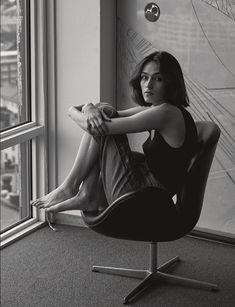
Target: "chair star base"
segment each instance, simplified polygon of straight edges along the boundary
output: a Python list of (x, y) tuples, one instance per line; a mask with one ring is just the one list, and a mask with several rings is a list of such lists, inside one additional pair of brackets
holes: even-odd
[(134, 278), (143, 279), (143, 281), (126, 296), (123, 303), (127, 304), (134, 298), (142, 292), (151, 286), (153, 283), (161, 281), (167, 282), (180, 285), (187, 286), (191, 286), (207, 290), (218, 291), (218, 285), (186, 278), (178, 276), (171, 274), (164, 273), (169, 267), (175, 263), (180, 261), (178, 256), (160, 266), (155, 269), (147, 270), (138, 270), (121, 268), (98, 266), (93, 266), (92, 271), (97, 272)]

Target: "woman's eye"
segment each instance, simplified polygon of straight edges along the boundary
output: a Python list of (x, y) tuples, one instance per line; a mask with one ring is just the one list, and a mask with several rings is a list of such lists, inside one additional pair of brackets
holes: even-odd
[(160, 76), (155, 76), (149, 77), (145, 75), (142, 75), (141, 77), (141, 81), (145, 81), (143, 82), (150, 80), (151, 78), (152, 82), (157, 82), (155, 81), (159, 82), (162, 82), (163, 80), (164, 79)]
[(141, 81), (146, 81), (147, 80), (147, 76), (143, 75), (141, 77)]

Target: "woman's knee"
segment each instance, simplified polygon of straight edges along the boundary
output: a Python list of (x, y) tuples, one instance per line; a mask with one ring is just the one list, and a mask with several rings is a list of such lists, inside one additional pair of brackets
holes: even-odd
[(97, 104), (97, 107), (102, 110), (103, 110), (106, 115), (110, 118), (114, 118), (119, 116), (117, 111), (114, 106), (113, 106), (110, 104), (105, 102), (101, 102)]

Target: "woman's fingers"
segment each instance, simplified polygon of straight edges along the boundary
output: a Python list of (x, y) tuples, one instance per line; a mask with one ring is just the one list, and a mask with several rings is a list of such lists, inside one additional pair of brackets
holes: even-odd
[(105, 113), (103, 109), (99, 109), (99, 108), (93, 105), (93, 106), (86, 110), (85, 111), (86, 115), (87, 113), (88, 127), (88, 132), (90, 129), (91, 133), (92, 134), (96, 134), (102, 136), (106, 135), (107, 131), (107, 127), (105, 123), (105, 121), (110, 121), (110, 119)]
[(93, 134), (100, 136), (105, 136), (107, 132), (107, 127), (105, 123), (105, 121), (110, 121), (110, 119), (105, 113), (103, 110), (98, 110), (98, 108), (93, 107), (88, 113), (87, 111), (88, 118), (87, 116), (88, 123), (88, 127), (90, 126), (90, 128), (88, 128), (88, 131), (90, 130), (92, 135)]
[(96, 117), (98, 118), (93, 118), (89, 120), (89, 122), (92, 128), (96, 130), (100, 135), (105, 135), (107, 131), (107, 128), (104, 121), (101, 117)]
[(104, 123), (104, 119), (102, 113), (102, 111), (99, 111), (99, 113), (97, 117), (95, 118), (97, 125), (97, 126), (101, 126), (103, 128), (105, 126)]
[(90, 121), (92, 130), (98, 134), (99, 135), (103, 135), (104, 132), (103, 131), (101, 127), (98, 122), (93, 119), (94, 120)]
[(111, 120), (105, 112), (104, 110), (100, 110), (101, 114), (103, 119), (107, 121), (111, 121)]

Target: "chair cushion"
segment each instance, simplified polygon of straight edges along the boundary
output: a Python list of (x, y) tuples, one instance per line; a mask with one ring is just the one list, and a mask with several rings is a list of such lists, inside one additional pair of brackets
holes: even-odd
[(157, 189), (153, 187), (149, 187), (137, 192), (133, 192), (125, 195), (117, 200), (102, 212), (83, 212), (83, 218), (86, 224), (95, 231), (111, 237), (133, 240), (144, 241), (167, 241), (172, 240), (178, 237), (180, 232), (180, 217), (172, 199), (165, 191)]

